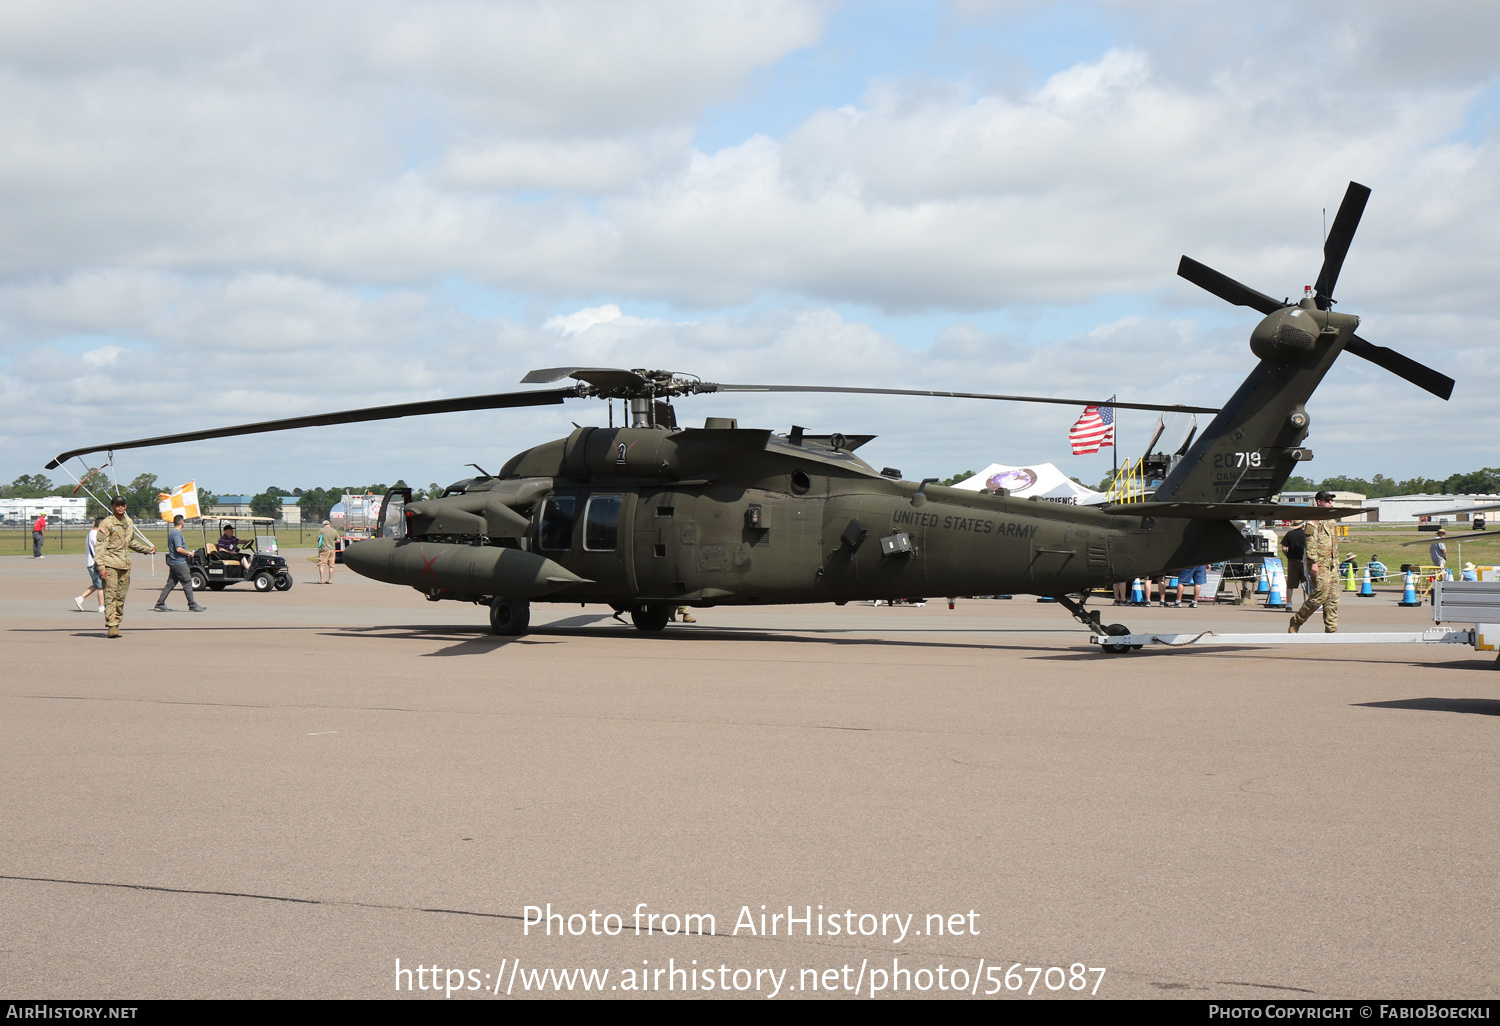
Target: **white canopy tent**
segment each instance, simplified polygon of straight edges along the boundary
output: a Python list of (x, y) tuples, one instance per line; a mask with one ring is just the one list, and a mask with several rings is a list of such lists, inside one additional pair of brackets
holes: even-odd
[(1011, 495), (1022, 498), (1039, 497), (1044, 499), (1065, 500), (1078, 504), (1091, 504), (1105, 501), (1105, 493), (1095, 491), (1074, 481), (1049, 462), (1027, 466), (1013, 466), (993, 464), (971, 477), (954, 484), (954, 488), (976, 491), (1008, 488)]

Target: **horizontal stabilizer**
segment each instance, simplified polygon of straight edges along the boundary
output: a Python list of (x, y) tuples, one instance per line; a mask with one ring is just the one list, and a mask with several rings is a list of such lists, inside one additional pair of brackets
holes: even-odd
[(1090, 507), (1112, 515), (1121, 515), (1178, 519), (1223, 520), (1312, 520), (1337, 519), (1369, 512), (1369, 509), (1341, 507), (1323, 507), (1293, 504), (1240, 503), (1149, 502), (1109, 503)]

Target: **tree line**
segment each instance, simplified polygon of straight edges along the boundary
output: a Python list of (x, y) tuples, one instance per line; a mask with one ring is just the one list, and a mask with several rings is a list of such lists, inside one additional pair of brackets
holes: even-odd
[(1323, 489), (1364, 494), (1368, 498), (1382, 498), (1391, 496), (1413, 494), (1500, 494), (1500, 468), (1482, 468), (1463, 474), (1454, 474), (1443, 480), (1418, 477), (1400, 481), (1377, 474), (1370, 480), (1345, 476), (1329, 477), (1315, 483), (1307, 478), (1294, 476), (1289, 479), (1284, 487), (1285, 491), (1314, 491)]
[[(1500, 494), (1500, 468), (1482, 468), (1466, 473), (1456, 473), (1445, 479), (1416, 477), (1400, 481), (1377, 473), (1371, 480), (1347, 476), (1334, 476), (1318, 481), (1299, 476), (1289, 477), (1282, 491), (1313, 491), (1324, 490), (1354, 492), (1372, 499), (1411, 494)], [(1095, 487), (1097, 491), (1109, 491), (1114, 479), (1111, 473), (1103, 477)], [(974, 471), (966, 471), (941, 481), (946, 486), (973, 476)], [(1082, 484), (1080, 479), (1073, 477), (1074, 482)]]
[[(251, 515), (280, 518), (284, 497), (295, 497), (304, 523), (319, 523), (328, 517), (332, 507), (341, 501), (344, 494), (384, 494), (388, 486), (382, 482), (360, 486), (351, 485), (287, 490), (273, 485), (250, 498)], [(84, 482), (93, 493), (106, 501), (115, 494), (124, 495), (130, 515), (139, 519), (155, 519), (159, 514), (159, 495), (171, 492), (176, 485), (162, 484), (156, 474), (143, 473), (116, 489), (102, 473)], [(43, 474), (20, 476), (8, 485), (0, 485), (0, 498), (42, 498), (55, 495), (73, 494), (76, 490), (65, 483), (57, 484)], [(205, 511), (220, 501), (220, 496), (199, 483), (197, 489), (200, 508)], [(441, 496), (443, 487), (433, 482), (427, 490), (413, 489), (413, 498), (427, 498)], [(110, 512), (91, 496), (88, 502), (88, 516), (104, 515)]]
[[(71, 487), (66, 483), (56, 484), (44, 475), (21, 475), (8, 485), (0, 485), (0, 498), (42, 498), (57, 495), (85, 494), (84, 487), (106, 502), (116, 493), (125, 497), (128, 510), (133, 517), (157, 518), (159, 509), (159, 493), (170, 491), (174, 486), (159, 486), (157, 476), (152, 474), (140, 474), (128, 483), (122, 483), (117, 487), (101, 472), (95, 472), (82, 480), (82, 484)], [(105, 515), (111, 512), (90, 495), (87, 504), (87, 515), (91, 517)], [(200, 487), (198, 491), (200, 503), (205, 508), (217, 501), (217, 496)]]
[[(1406, 494), (1500, 494), (1500, 468), (1482, 468), (1440, 479), (1416, 477), (1400, 481), (1377, 473), (1371, 480), (1347, 476), (1335, 476), (1316, 481), (1298, 475), (1288, 478), (1284, 491), (1314, 491), (1324, 489), (1359, 493), (1373, 499)], [(273, 485), (251, 497), (251, 515), (280, 518), (283, 497), (296, 497), (303, 522), (320, 523), (345, 494), (384, 494), (388, 486), (383, 483), (286, 490)], [(144, 473), (119, 488), (133, 516), (149, 518), (158, 516), (158, 495), (176, 486), (160, 484), (157, 475)], [(0, 498), (41, 498), (75, 491), (40, 474), (19, 476), (8, 485), (0, 485)], [(114, 493), (114, 488), (101, 472), (84, 482), (95, 494), (105, 498)], [(198, 489), (200, 508), (206, 510), (220, 500), (218, 495), (199, 484)], [(413, 499), (432, 498), (442, 495), (443, 487), (434, 482), (427, 489), (413, 488)], [(972, 476), (974, 471), (961, 472), (941, 481), (947, 486)], [(106, 514), (107, 510), (90, 497), (88, 508), (90, 516)], [(1102, 479), (1095, 490), (1107, 491), (1113, 482), (1111, 475)]]

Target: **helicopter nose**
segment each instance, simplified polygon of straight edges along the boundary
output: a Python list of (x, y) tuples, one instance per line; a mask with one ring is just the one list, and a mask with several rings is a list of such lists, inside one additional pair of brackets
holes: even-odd
[(362, 575), (376, 579), (384, 579), (384, 574), (389, 568), (391, 550), (389, 546), (371, 545), (377, 539), (368, 539), (361, 541), (351, 541), (343, 553), (344, 564), (351, 570)]
[(425, 592), (443, 592), (479, 596), (505, 595), (516, 598), (533, 598), (590, 582), (549, 559), (520, 549), (443, 543), (401, 542), (391, 539), (376, 538), (352, 543), (345, 553), (345, 564), (359, 574), (387, 583), (409, 586)]

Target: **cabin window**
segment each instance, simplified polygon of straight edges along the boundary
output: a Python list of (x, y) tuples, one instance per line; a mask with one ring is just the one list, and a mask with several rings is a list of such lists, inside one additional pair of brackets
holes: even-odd
[(617, 496), (593, 496), (588, 502), (585, 521), (584, 548), (589, 551), (614, 551), (618, 544), (619, 525), (621, 498)]
[(576, 497), (568, 496), (547, 498), (543, 507), (538, 535), (540, 549), (555, 551), (567, 550), (571, 545), (575, 513)]

